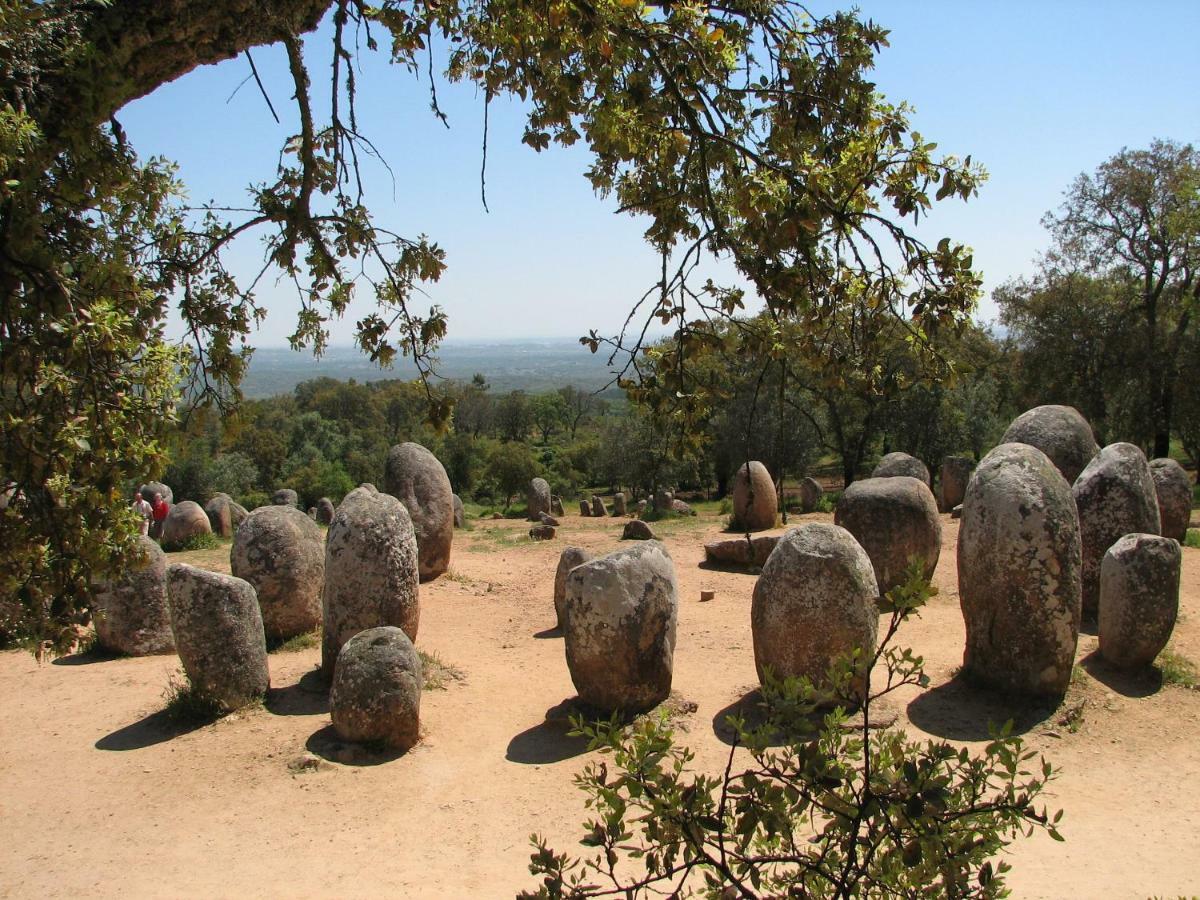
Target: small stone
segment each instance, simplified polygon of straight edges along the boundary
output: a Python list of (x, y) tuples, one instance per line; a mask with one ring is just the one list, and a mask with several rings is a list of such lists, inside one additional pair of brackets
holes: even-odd
[(455, 528), (462, 528), (465, 524), (465, 510), (461, 499), (458, 494), (453, 494), (452, 498), (453, 502), (453, 523)]
[(1178, 616), (1182, 553), (1179, 543), (1172, 538), (1147, 534), (1126, 534), (1116, 541), (1105, 554), (1101, 566), (1099, 612), (1099, 650), (1105, 660), (1120, 668), (1132, 670), (1150, 665), (1167, 645)]
[(580, 515), (583, 517), (591, 517), (591, 508), (587, 500), (579, 500), (580, 510)]
[(773, 551), (780, 536), (759, 536), (750, 539), (738, 538), (709, 542), (704, 545), (706, 560), (710, 563), (720, 565), (751, 566), (762, 566)]
[(626, 523), (622, 531), (622, 540), (657, 540), (657, 536), (648, 523), (638, 519), (633, 519)]
[(593, 517), (604, 517), (608, 515), (608, 510), (604, 501), (600, 496), (593, 496), (591, 499), (591, 513)]
[(538, 515), (538, 521), (543, 525), (547, 525), (553, 527), (558, 527), (560, 524), (559, 520), (545, 512), (540, 512)]
[(701, 590), (700, 595), (700, 601), (705, 602), (712, 601), (715, 597), (715, 590)]
[(337, 659), (330, 695), (330, 712), (334, 730), (341, 739), (357, 743), (378, 742), (388, 749), (403, 752), (417, 743), (420, 735), (420, 703), (424, 682), (422, 662), (411, 641), (401, 628), (382, 626), (361, 631), (345, 643)]
[(203, 508), (193, 501), (183, 501), (171, 507), (163, 524), (162, 543), (166, 548), (178, 548), (189, 540), (204, 534), (210, 534), (212, 530), (208, 517)]
[(626, 495), (622, 492), (614, 494), (612, 514), (615, 517), (623, 517), (627, 515)]
[(928, 488), (931, 483), (930, 473), (926, 465), (920, 460), (906, 453), (900, 452), (892, 452), (882, 457), (872, 473), (871, 478), (906, 477), (912, 477), (923, 482)]
[(1149, 465), (1154, 482), (1161, 522), (1161, 534), (1183, 543), (1186, 538), (1191, 511), (1193, 489), (1186, 471), (1176, 460), (1168, 458), (1158, 458), (1150, 461)]
[(551, 540), (556, 537), (556, 530), (554, 526), (544, 524), (540, 524), (530, 528), (528, 533), (530, 538), (536, 541)]

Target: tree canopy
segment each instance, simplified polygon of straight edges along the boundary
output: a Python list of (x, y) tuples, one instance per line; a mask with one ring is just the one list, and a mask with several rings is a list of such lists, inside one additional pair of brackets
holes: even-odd
[[(594, 158), (587, 175), (597, 192), (649, 220), (645, 238), (662, 257), (662, 278), (636, 299), (623, 336), (588, 335), (591, 348), (637, 349), (650, 321), (674, 323), (679, 361), (697, 345), (736, 341), (713, 325), (744, 307), (742, 290), (695, 279), (705, 255), (729, 257), (775, 319), (798, 324), (803, 341), (752, 340), (745, 349), (776, 359), (793, 352), (836, 361), (840, 343), (825, 340), (825, 326), (863, 303), (900, 314), (917, 343), (963, 318), (979, 290), (968, 249), (947, 239), (926, 245), (909, 228), (938, 198), (971, 196), (984, 173), (967, 159), (938, 155), (936, 145), (910, 129), (906, 107), (885, 102), (868, 76), (887, 31), (853, 14), (818, 15), (791, 1), (735, 0), (719, 5), (576, 0), (435, 3), (430, 0), (285, 0), (268, 4), (238, 0), (1, 0), (0, 27), (0, 398), (5, 425), (0, 472), (20, 499), (5, 511), (0, 593), (17, 601), (8, 612), (42, 627), (64, 619), (85, 594), (91, 576), (120, 561), (131, 545), (122, 488), (162, 466), (162, 439), (177, 411), (177, 371), (185, 371), (184, 402), (236, 403), (248, 336), (263, 313), (255, 287), (270, 272), (294, 283), (302, 304), (291, 342), (322, 349), (329, 320), (349, 312), (358, 293), (374, 302), (357, 315), (357, 343), (380, 364), (407, 352), (423, 372), (432, 422), (445, 423), (452, 407), (428, 378), (431, 357), (448, 324), (441, 309), (417, 310), (414, 289), (439, 277), (447, 262), (434, 239), (399, 235), (371, 217), (358, 164), (375, 150), (357, 117), (354, 55), (384, 48), (397, 68), (418, 78), (435, 71), (479, 85), (484, 99), (513, 94), (528, 106), (525, 142), (535, 149), (584, 142)], [(119, 124), (122, 106), (193, 69), (270, 44), (282, 44), (293, 80), (297, 133), (284, 142), (275, 181), (253, 186), (247, 207), (188, 205), (169, 162), (139, 159)], [(236, 278), (223, 261), (231, 243), (255, 235), (265, 240), (264, 266), (257, 278)], [(659, 383), (678, 396), (682, 425), (704, 411), (689, 399), (683, 365), (661, 370)], [(161, 326), (168, 304), (176, 304), (189, 334), (182, 349), (165, 340)], [(330, 83), (328, 109), (313, 103), (311, 61), (320, 58)], [(328, 16), (332, 47), (309, 35)]]

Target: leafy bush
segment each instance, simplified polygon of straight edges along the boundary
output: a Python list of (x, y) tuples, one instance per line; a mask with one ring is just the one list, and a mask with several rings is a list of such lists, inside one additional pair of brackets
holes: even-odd
[[(535, 834), (530, 871), (543, 879), (539, 889), (519, 896), (549, 898), (623, 894), (629, 898), (698, 887), (708, 897), (1001, 896), (1008, 863), (991, 859), (1014, 838), (1040, 827), (1061, 841), (1056, 825), (1061, 815), (1037, 809), (1033, 803), (1054, 774), (1050, 764), (1023, 750), (1009, 723), (996, 731), (979, 756), (939, 740), (910, 741), (899, 728), (879, 728), (871, 715), (876, 700), (902, 687), (927, 685), (920, 656), (890, 646), (899, 625), (933, 593), (914, 569), (907, 584), (888, 595), (894, 611), (875, 657), (864, 661), (857, 653), (834, 664), (827, 689), (818, 690), (809, 680), (766, 681), (762, 722), (730, 717), (735, 737), (724, 773), (718, 777), (687, 772), (693, 753), (676, 745), (665, 719), (646, 717), (624, 729), (618, 721), (573, 724), (608, 761), (592, 762), (576, 780), (594, 812), (580, 843), (596, 849), (596, 856), (580, 859), (557, 853)], [(867, 680), (865, 695), (854, 691), (855, 680), (879, 664), (884, 674), (882, 687)], [(863, 697), (857, 720), (853, 720), (842, 697)], [(735, 771), (740, 747), (750, 754), (750, 767)]]
[(1190, 529), (1186, 532), (1184, 545), (1193, 548), (1200, 548), (1200, 529)]

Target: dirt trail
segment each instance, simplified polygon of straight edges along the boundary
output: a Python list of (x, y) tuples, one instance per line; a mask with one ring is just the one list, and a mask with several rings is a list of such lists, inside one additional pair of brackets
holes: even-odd
[[(408, 755), (384, 761), (355, 759), (299, 769), (308, 749), (333, 756), (326, 700), (311, 682), (319, 649), (271, 655), (272, 691), (264, 707), (180, 735), (159, 714), (175, 657), (96, 661), (62, 660), (41, 667), (25, 652), (0, 653), (0, 823), (0, 896), (328, 896), (506, 897), (534, 884), (526, 869), (531, 831), (549, 835), (556, 849), (575, 851), (585, 810), (571, 779), (588, 757), (547, 714), (573, 694), (560, 639), (553, 634), (552, 582), (558, 553), (569, 542), (600, 552), (619, 547), (620, 521), (568, 517), (555, 542), (529, 543), (520, 522), (484, 522), (456, 535), (451, 573), (423, 587), (419, 646), (462, 670), (466, 678), (423, 696), (424, 741)], [(1087, 659), (1097, 641), (1086, 634), (1080, 644), (1081, 674), (1060, 711), (1021, 719), (1029, 743), (1063, 769), (1050, 802), (1065, 809), (1064, 844), (1039, 837), (1015, 847), (1010, 882), (1016, 897), (1138, 897), (1200, 893), (1195, 841), (1200, 829), (1200, 691), (1116, 681)], [(711, 518), (658, 525), (676, 563), (682, 597), (674, 689), (697, 706), (681, 739), (697, 750), (697, 766), (716, 771), (728, 750), (713, 732), (726, 710), (756, 684), (748, 616), (753, 576), (701, 569), (702, 543), (720, 529)], [(909, 728), (971, 744), (986, 739), (988, 722), (1012, 712), (983, 702), (952, 679), (962, 655), (963, 631), (954, 578), (957, 523), (944, 516), (945, 543), (935, 579), (941, 592), (901, 637), (925, 657), (932, 688), (897, 705)], [(1200, 661), (1200, 550), (1185, 549), (1181, 619), (1172, 646)], [(228, 571), (223, 551), (211, 551), (190, 560)], [(1058, 720), (1082, 703), (1082, 725), (1075, 733)], [(716, 590), (714, 602), (698, 603), (701, 588)]]

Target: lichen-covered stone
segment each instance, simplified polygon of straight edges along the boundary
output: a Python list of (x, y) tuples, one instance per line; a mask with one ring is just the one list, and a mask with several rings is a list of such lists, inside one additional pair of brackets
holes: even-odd
[(453, 507), (453, 523), (455, 528), (461, 528), (465, 526), (465, 510), (461, 498), (456, 494), (452, 495)]
[(957, 555), (960, 601), (966, 628), (963, 675), (992, 688), (1035, 696), (1062, 696), (1068, 687), (1074, 662), (1080, 618), (1081, 552), (1078, 520), (1071, 489), (1051, 460), (1031, 444), (1011, 443), (997, 446), (982, 460), (971, 477), (964, 500)]
[(349, 493), (336, 510), (326, 538), (325, 583), (322, 598), (323, 620), (322, 669), (328, 678), (332, 676), (338, 653), (345, 641), (360, 631), (384, 625), (398, 626), (415, 641), (419, 622), (418, 550), (412, 522), (406, 507), (394, 497), (379, 492), (370, 485), (364, 485)]
[(1192, 502), (1192, 485), (1186, 472), (1178, 462), (1170, 458), (1158, 458), (1150, 461), (1149, 465), (1155, 488), (1160, 515), (1161, 535), (1184, 543), (1190, 519)]
[(587, 500), (582, 499), (579, 501), (580, 509), (580, 513), (581, 517), (591, 517), (591, 507)]
[(804, 513), (810, 513), (816, 510), (824, 493), (822, 486), (814, 478), (806, 477), (799, 482), (799, 491), (801, 503), (801, 508)]
[(335, 732), (343, 740), (360, 743), (378, 743), (389, 749), (404, 752), (418, 742), (420, 734), (420, 703), (424, 682), (422, 662), (408, 635), (401, 629), (393, 626), (382, 626), (361, 631), (349, 639), (342, 648), (336, 664), (330, 694), (330, 713)]
[(673, 563), (665, 547), (657, 541), (643, 541), (573, 568), (567, 576), (564, 629), (566, 660), (574, 684), (582, 701), (605, 711), (645, 712), (667, 698), (671, 688), (677, 617), (678, 593)]
[(555, 575), (553, 594), (553, 600), (556, 616), (557, 627), (562, 628), (564, 621), (564, 608), (566, 592), (566, 582), (568, 573), (577, 566), (594, 559), (593, 555), (586, 549), (574, 546), (568, 546), (561, 552)]
[(835, 523), (849, 531), (871, 559), (881, 596), (906, 581), (906, 572), (913, 557), (921, 560), (925, 577), (931, 577), (938, 561), (941, 547), (941, 525), (932, 492), (922, 480), (908, 476), (871, 477), (854, 482), (841, 495), (835, 513)]
[(1004, 433), (1001, 443), (1024, 443), (1036, 447), (1049, 457), (1068, 483), (1072, 484), (1099, 450), (1089, 423), (1074, 407), (1059, 405), (1044, 405), (1026, 411), (1013, 420)]
[(449, 567), (453, 534), (453, 492), (444, 467), (430, 451), (417, 443), (407, 442), (391, 448), (385, 466), (384, 491), (404, 504), (411, 518), (416, 537), (421, 581), (428, 581), (444, 573)]
[(656, 510), (661, 513), (671, 511), (674, 500), (673, 491), (663, 490), (657, 493), (651, 498)]
[(970, 476), (974, 468), (974, 462), (968, 458), (955, 456), (948, 456), (943, 461), (941, 468), (939, 490), (939, 509), (943, 512), (949, 512), (962, 503)]
[(287, 488), (282, 488), (275, 491), (272, 495), (272, 504), (278, 506), (289, 506), (298, 508), (299, 504), (299, 498), (298, 494), (295, 490)]
[[(760, 682), (766, 683), (768, 669), (774, 678), (806, 677), (819, 687), (827, 686), (830, 668), (836, 659), (860, 650), (862, 660), (870, 660), (875, 652), (879, 616), (875, 604), (879, 591), (868, 555), (847, 530), (835, 525), (813, 522), (785, 532), (768, 558), (754, 587), (751, 616), (755, 662)], [(862, 677), (852, 688), (859, 695), (866, 683)]]
[(529, 521), (538, 521), (541, 513), (549, 514), (552, 502), (552, 497), (549, 484), (546, 480), (540, 477), (536, 477), (531, 480), (527, 493), (527, 513)]
[(227, 493), (215, 493), (204, 506), (204, 510), (209, 519), (212, 532), (222, 537), (231, 537), (241, 523), (247, 517), (248, 513), (245, 508), (235, 502)]
[(1101, 566), (1099, 610), (1099, 647), (1102, 657), (1111, 664), (1124, 669), (1135, 669), (1150, 665), (1167, 645), (1178, 616), (1182, 553), (1179, 543), (1172, 538), (1148, 534), (1126, 534), (1116, 541), (1105, 554)]
[(622, 531), (622, 540), (657, 540), (657, 536), (649, 524), (641, 520), (634, 519), (626, 523)]
[(269, 688), (269, 671), (261, 613), (253, 587), (244, 580), (182, 564), (171, 564), (167, 570), (168, 598), (171, 624), (179, 657), (192, 687), (199, 697), (214, 702), (227, 711), (238, 709), (260, 699)]
[(94, 589), (91, 609), (98, 642), (104, 648), (133, 656), (139, 656), (171, 652), (174, 648), (167, 597), (166, 556), (156, 542), (143, 534), (137, 540), (140, 559), (135, 559), (124, 572), (114, 579), (98, 584)]
[(314, 630), (322, 621), (321, 599), (325, 572), (325, 536), (315, 521), (292, 506), (263, 506), (251, 512), (236, 533), (230, 552), (231, 574), (248, 582), (254, 587), (260, 607), (265, 633), (270, 639), (285, 639)]
[(1160, 534), (1161, 526), (1154, 481), (1143, 452), (1131, 443), (1115, 443), (1105, 447), (1090, 461), (1075, 481), (1073, 492), (1078, 512), (1082, 550), (1082, 610), (1085, 618), (1094, 619), (1098, 613), (1100, 569), (1104, 553), (1123, 535), (1133, 533)]
[(707, 542), (704, 546), (706, 561), (716, 565), (752, 566), (763, 566), (779, 540), (778, 534), (772, 536), (760, 536), (749, 539), (743, 537)]
[(775, 526), (777, 503), (775, 487), (769, 472), (762, 462), (754, 460), (743, 464), (735, 471), (732, 480), (733, 525), (738, 529), (751, 532), (766, 530)]
[(591, 513), (593, 517), (604, 517), (608, 516), (608, 510), (604, 501), (600, 496), (594, 495), (591, 499)]
[(928, 488), (931, 484), (931, 477), (927, 466), (920, 460), (904, 452), (891, 452), (881, 458), (872, 473), (871, 478), (911, 477), (923, 482)]
[(166, 548), (178, 548), (190, 539), (212, 532), (211, 524), (203, 508), (193, 501), (183, 501), (171, 507), (163, 524), (162, 543)]
[(319, 498), (315, 508), (316, 512), (315, 520), (320, 525), (327, 526), (331, 524), (336, 508), (330, 498), (326, 497)]
[(619, 492), (614, 495), (613, 502), (612, 515), (616, 517), (623, 517), (627, 515), (627, 509), (626, 496), (623, 492)]

